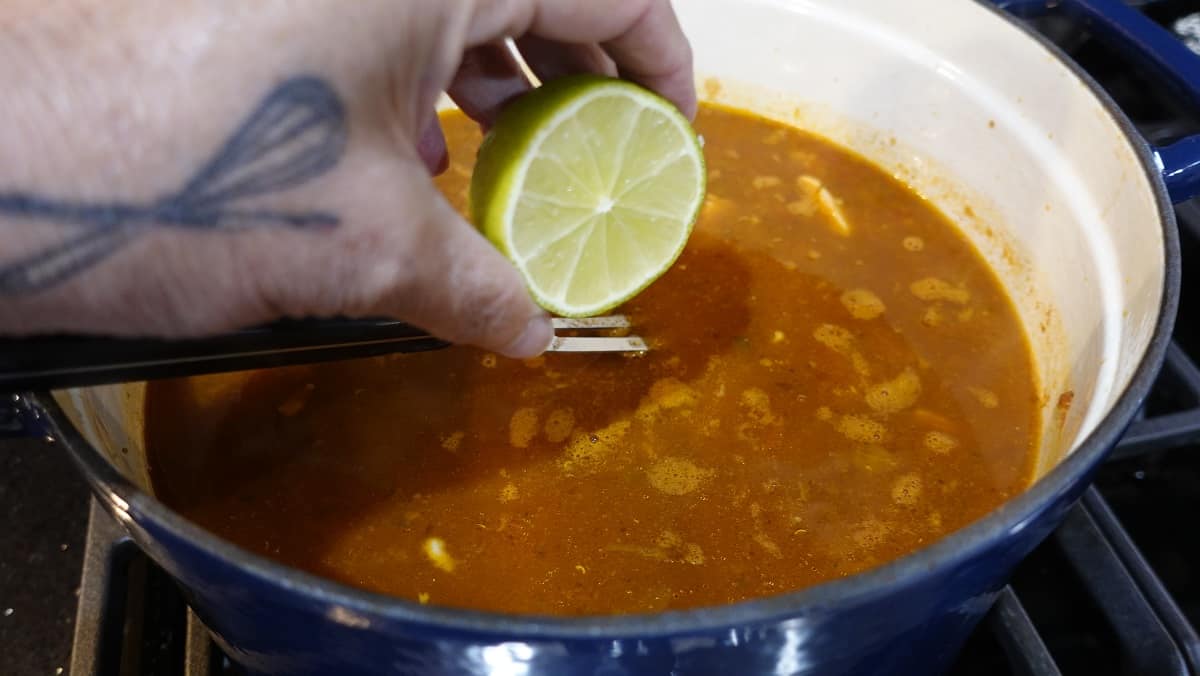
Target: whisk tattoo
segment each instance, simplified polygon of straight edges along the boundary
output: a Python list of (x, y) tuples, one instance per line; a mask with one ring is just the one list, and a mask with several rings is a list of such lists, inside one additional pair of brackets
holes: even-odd
[(292, 212), (234, 208), (234, 202), (302, 185), (334, 168), (344, 152), (347, 134), (345, 109), (333, 89), (321, 79), (304, 75), (283, 82), (273, 89), (213, 156), (182, 188), (149, 204), (113, 203), (71, 203), (24, 192), (0, 192), (0, 215), (73, 224), (83, 229), (58, 242), (12, 262), (0, 263), (0, 294), (13, 295), (36, 292), (60, 283), (101, 262), (152, 228), (169, 227), (203, 231), (227, 231), (263, 226), (309, 229), (331, 228), (339, 224), (338, 215), (324, 211)]

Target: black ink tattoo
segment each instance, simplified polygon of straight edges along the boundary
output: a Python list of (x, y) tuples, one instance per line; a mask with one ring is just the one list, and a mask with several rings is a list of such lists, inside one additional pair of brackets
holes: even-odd
[(209, 231), (225, 231), (260, 226), (279, 226), (303, 229), (329, 228), (339, 224), (337, 215), (321, 211), (296, 213), (228, 208), (231, 202), (298, 186), (334, 168), (346, 146), (347, 124), (343, 105), (328, 83), (314, 77), (297, 77), (275, 87), (208, 163), (178, 191), (146, 205), (122, 203), (78, 204), (49, 199), (30, 193), (0, 193), (0, 214), (81, 225), (85, 229), (28, 257), (0, 265), (0, 294), (13, 295), (41, 290), (66, 280), (100, 262), (152, 227), (173, 227)]

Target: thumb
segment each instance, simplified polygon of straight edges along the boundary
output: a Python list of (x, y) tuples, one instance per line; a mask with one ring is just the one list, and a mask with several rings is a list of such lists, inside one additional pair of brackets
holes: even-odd
[(409, 212), (423, 215), (410, 225), (418, 230), (407, 240), (412, 249), (402, 255), (412, 266), (406, 285), (384, 298), (385, 311), (450, 342), (472, 345), (514, 358), (527, 358), (539, 355), (548, 348), (554, 337), (549, 316), (533, 302), (523, 280), (511, 262), (455, 211), (427, 177), (411, 182)]

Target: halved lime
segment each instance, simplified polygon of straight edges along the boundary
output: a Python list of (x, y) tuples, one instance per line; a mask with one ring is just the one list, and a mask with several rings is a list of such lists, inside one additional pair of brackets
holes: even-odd
[(688, 120), (670, 102), (630, 82), (590, 75), (579, 75), (554, 80), (519, 98), (504, 110), (480, 148), (470, 187), (471, 214), (477, 228), (517, 266), (537, 303), (551, 312), (572, 318), (604, 313), (636, 295), (671, 267), (683, 248), (704, 200), (706, 175), (701, 145)]

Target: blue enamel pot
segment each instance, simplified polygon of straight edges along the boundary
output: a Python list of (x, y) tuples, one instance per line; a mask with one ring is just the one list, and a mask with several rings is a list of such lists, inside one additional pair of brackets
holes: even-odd
[[(983, 519), (921, 550), (877, 569), (793, 593), (683, 612), (575, 619), (510, 616), (424, 606), (343, 586), (253, 555), (195, 526), (154, 499), (141, 449), (143, 384), (97, 387), (25, 396), (27, 422), (74, 456), (102, 502), (147, 554), (173, 576), (222, 648), (251, 671), (267, 674), (525, 674), (936, 674), (944, 671), (1021, 560), (1059, 524), (1141, 404), (1165, 355), (1175, 313), (1180, 272), (1172, 204), (1200, 193), (1200, 137), (1152, 148), (1088, 76), (1013, 16), (1046, 9), (1045, 2), (976, 3), (965, 0), (681, 0), (676, 7), (694, 48), (703, 96), (804, 126), (865, 154), (901, 176), (957, 220), (1007, 285), (1029, 330), (1047, 409), (1042, 459), (1035, 484)], [(1117, 0), (1058, 0), (1053, 11), (1066, 13), (1184, 99), (1200, 105), (1200, 61), (1150, 21)]]

